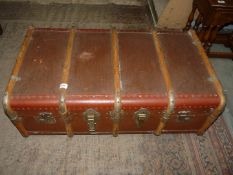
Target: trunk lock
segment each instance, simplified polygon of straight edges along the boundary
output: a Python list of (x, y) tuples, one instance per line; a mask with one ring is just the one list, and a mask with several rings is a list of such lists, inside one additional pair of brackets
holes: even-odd
[(149, 115), (150, 117), (150, 112), (146, 109), (144, 108), (142, 108), (137, 111), (135, 113), (134, 118), (135, 116), (135, 120), (137, 127), (137, 128), (141, 128), (143, 124), (147, 119), (148, 121)]
[(84, 119), (85, 119), (88, 125), (89, 131), (91, 133), (95, 132), (96, 130), (95, 126), (97, 121), (99, 120), (100, 115), (101, 114), (93, 109), (88, 109), (82, 114), (84, 115)]
[(50, 112), (43, 112), (39, 113), (40, 114), (36, 117), (36, 121), (39, 123), (50, 124), (55, 124), (56, 123), (56, 119), (54, 118), (52, 113)]
[(179, 111), (177, 116), (177, 120), (180, 122), (187, 122), (191, 120), (194, 115), (194, 113), (193, 115), (191, 111)]

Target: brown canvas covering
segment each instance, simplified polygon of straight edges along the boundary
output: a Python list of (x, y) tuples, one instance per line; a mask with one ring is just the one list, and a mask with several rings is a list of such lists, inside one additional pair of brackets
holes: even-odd
[(94, 30), (29, 28), (10, 79), (3, 102), (5, 111), (9, 118), (19, 130), (24, 137), (33, 134), (66, 134), (70, 136), (74, 134), (107, 134), (112, 133), (115, 137), (119, 133), (154, 133), (158, 135), (164, 132), (194, 132), (201, 134), (211, 125), (220, 114), (224, 107), (225, 101), (221, 86), (195, 33), (191, 31), (186, 33), (174, 30), (140, 31)]

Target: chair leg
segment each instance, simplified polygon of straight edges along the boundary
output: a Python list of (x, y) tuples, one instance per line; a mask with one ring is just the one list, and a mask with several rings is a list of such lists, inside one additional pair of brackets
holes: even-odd
[(0, 25), (0, 35), (2, 35), (3, 34), (3, 30), (1, 24)]
[(203, 42), (204, 38), (205, 35), (208, 28), (208, 26), (204, 23), (202, 23), (202, 26), (199, 32), (198, 31), (198, 36), (201, 42)]
[(193, 20), (195, 12), (197, 8), (197, 5), (196, 0), (194, 0), (193, 3), (193, 4), (192, 10), (189, 16), (188, 20), (184, 29), (183, 30), (183, 31), (187, 31), (191, 28), (191, 24)]
[(199, 14), (195, 22), (194, 29), (197, 33), (199, 28), (199, 27), (202, 22), (203, 18), (204, 17), (200, 14)]
[(211, 41), (211, 39), (215, 38), (217, 32), (219, 28), (215, 26), (211, 25), (210, 26), (207, 31), (204, 37), (203, 43), (204, 45), (204, 47), (207, 53), (208, 53), (212, 44)]
[(230, 47), (233, 53), (233, 32), (232, 32), (229, 39)]

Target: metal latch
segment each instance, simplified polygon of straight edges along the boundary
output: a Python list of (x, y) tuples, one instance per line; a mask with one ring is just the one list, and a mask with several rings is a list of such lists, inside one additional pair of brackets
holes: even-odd
[(95, 132), (96, 130), (95, 126), (97, 121), (99, 120), (100, 114), (101, 113), (99, 113), (93, 109), (88, 109), (83, 113), (84, 117), (84, 118), (87, 122), (89, 130), (89, 132)]
[(35, 117), (36, 121), (40, 123), (48, 124), (52, 124), (56, 123), (56, 120), (53, 116), (51, 112), (42, 112), (38, 114), (39, 115)]
[(180, 122), (186, 122), (190, 120), (191, 120), (194, 115), (194, 113), (193, 115), (191, 111), (179, 111), (177, 116), (177, 120)]
[(138, 128), (141, 128), (143, 124), (147, 119), (148, 121), (149, 115), (150, 117), (150, 112), (146, 109), (144, 108), (139, 109), (137, 112), (136, 110), (134, 117), (135, 115), (135, 121)]

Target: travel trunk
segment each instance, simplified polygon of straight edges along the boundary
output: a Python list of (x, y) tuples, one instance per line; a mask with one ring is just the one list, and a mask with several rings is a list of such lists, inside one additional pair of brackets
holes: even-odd
[(18, 56), (17, 61), (6, 90), (3, 103), (6, 114), (23, 136), (35, 134), (66, 134), (70, 137), (74, 134), (112, 134), (116, 136), (120, 133), (153, 133), (157, 135), (164, 133), (178, 133), (194, 132), (201, 135), (213, 123), (223, 110), (225, 102), (221, 86), (195, 33), (191, 31), (184, 33), (180, 31), (172, 30), (141, 31), (107, 30), (54, 29), (29, 28)]

